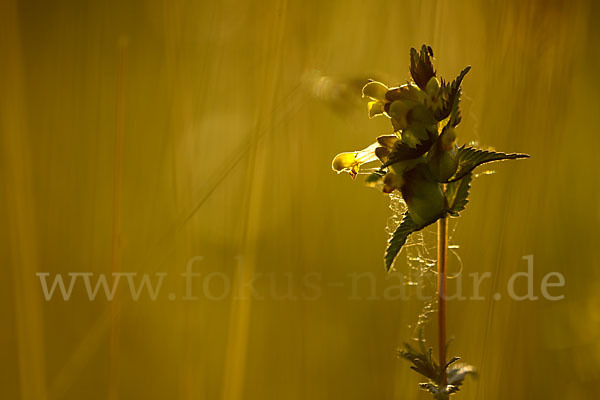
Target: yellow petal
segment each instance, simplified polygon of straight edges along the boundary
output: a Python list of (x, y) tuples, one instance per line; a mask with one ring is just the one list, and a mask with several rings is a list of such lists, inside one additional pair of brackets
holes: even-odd
[(424, 101), (425, 97), (425, 92), (421, 91), (417, 86), (411, 83), (409, 83), (398, 87), (390, 88), (386, 95), (386, 100), (389, 102), (393, 102), (398, 100), (402, 100), (411, 102), (416, 103), (420, 103)]
[(368, 108), (369, 118), (372, 118), (379, 115), (383, 115), (385, 111), (384, 109), (385, 105), (385, 104), (379, 101), (372, 101), (368, 102)]
[(378, 100), (382, 102), (386, 102), (385, 95), (388, 90), (387, 86), (379, 82), (375, 81), (371, 81), (364, 86), (362, 91), (363, 93), (363, 97), (369, 97), (374, 100)]
[(375, 161), (378, 159), (375, 153), (375, 148), (379, 147), (379, 143), (375, 142), (368, 147), (356, 153), (356, 159), (359, 164), (362, 164), (370, 162)]
[(374, 150), (380, 145), (376, 142), (365, 149), (360, 151), (339, 153), (334, 159), (332, 163), (332, 169), (338, 173), (347, 172), (355, 179), (361, 165), (370, 162), (378, 160)]
[(357, 152), (344, 152), (344, 153), (337, 154), (332, 163), (332, 169), (339, 173), (352, 168), (357, 162), (356, 158)]

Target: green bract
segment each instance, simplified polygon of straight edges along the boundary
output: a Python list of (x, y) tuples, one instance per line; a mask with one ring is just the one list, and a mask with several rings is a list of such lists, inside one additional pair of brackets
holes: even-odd
[(447, 215), (456, 216), (466, 207), (473, 169), (482, 164), (494, 161), (529, 157), (524, 154), (508, 154), (457, 145), (457, 126), (461, 120), (459, 105), (462, 81), (471, 68), (465, 67), (456, 79), (449, 83), (438, 77), (432, 63), (433, 50), (424, 44), (419, 52), (413, 48), (410, 52), (410, 71), (413, 81), (391, 88), (381, 82), (371, 81), (363, 87), (363, 97), (368, 98), (368, 115), (372, 117), (383, 115), (390, 119), (392, 128), (390, 134), (378, 137), (377, 141), (363, 150), (337, 154), (331, 167), (337, 172), (348, 172), (354, 179), (363, 163), (380, 162), (379, 168), (367, 178), (367, 183), (373, 187), (379, 182), (384, 193), (399, 191), (409, 210), (389, 241), (385, 257), (386, 269), (390, 269), (396, 256), (411, 233), (417, 231)]
[(402, 196), (407, 205), (409, 214), (414, 222), (419, 226), (424, 226), (436, 221), (441, 216), (445, 209), (445, 202), (444, 193), (440, 184), (435, 180), (426, 164), (421, 163), (414, 167), (404, 172), (404, 176), (405, 182), (401, 189)]
[(430, 149), (427, 155), (428, 164), (430, 171), (435, 179), (439, 182), (444, 182), (454, 175), (458, 167), (458, 147), (456, 144), (456, 134), (455, 129), (447, 125), (443, 130), (439, 138)]

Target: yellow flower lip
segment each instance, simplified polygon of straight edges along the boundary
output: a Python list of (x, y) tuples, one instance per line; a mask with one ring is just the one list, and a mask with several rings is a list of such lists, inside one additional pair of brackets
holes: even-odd
[(385, 106), (387, 102), (386, 98), (386, 94), (389, 90), (387, 86), (380, 82), (375, 81), (371, 81), (362, 88), (363, 97), (368, 97), (371, 101), (368, 102), (368, 107), (369, 119), (379, 115), (385, 115)]
[(332, 169), (338, 173), (347, 172), (351, 175), (353, 179), (357, 176), (361, 165), (367, 163), (378, 160), (378, 158), (375, 151), (380, 145), (377, 141), (363, 150), (351, 152), (346, 152), (336, 155), (332, 163)]

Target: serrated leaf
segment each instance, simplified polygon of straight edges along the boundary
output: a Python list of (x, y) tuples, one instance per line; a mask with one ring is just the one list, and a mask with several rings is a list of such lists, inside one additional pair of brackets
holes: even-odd
[(414, 364), (410, 366), (410, 368), (427, 378), (435, 382), (439, 379), (440, 374), (439, 367), (433, 360), (429, 358), (426, 351), (416, 352), (409, 344), (405, 343), (405, 350), (400, 351), (399, 355)]
[(419, 383), (419, 387), (424, 390), (428, 391), (434, 395), (435, 396), (439, 395), (439, 389), (434, 385), (430, 383)]
[(468, 198), (471, 180), (472, 180), (472, 175), (473, 174), (469, 173), (459, 180), (447, 184), (445, 194), (448, 207), (449, 211), (453, 216), (457, 216), (460, 211), (464, 210), (468, 202)]
[(478, 149), (464, 145), (458, 149), (458, 168), (455, 174), (446, 182), (451, 182), (459, 180), (469, 173), (478, 166), (486, 163), (505, 160), (516, 159), (529, 158), (530, 156), (526, 154), (514, 153), (505, 153)]
[(462, 89), (459, 87), (454, 97), (453, 102), (450, 113), (449, 121), (448, 122), (448, 126), (453, 127), (455, 127), (461, 122), (462, 118), (460, 111), (460, 105), (459, 107), (461, 92), (462, 94)]
[(434, 361), (432, 354), (432, 347), (426, 348), (422, 330), (420, 328), (416, 340), (418, 344), (418, 350), (407, 343), (404, 343), (405, 349), (400, 351), (399, 355), (412, 363), (411, 368), (429, 380), (429, 382), (419, 383), (420, 388), (431, 392), (436, 400), (449, 400), (449, 396), (454, 393), (458, 392), (466, 376), (470, 374), (476, 375), (475, 368), (466, 364), (456, 364), (460, 357), (453, 357), (447, 362), (443, 368)]
[(454, 110), (454, 116), (451, 127), (456, 125), (460, 119), (456, 120), (457, 116), (459, 119), (458, 105), (462, 81), (469, 71), (471, 67), (467, 65), (461, 72), (457, 78), (453, 82), (449, 83), (442, 80), (439, 97), (441, 97), (442, 103), (433, 110), (435, 118), (439, 121), (446, 119)]
[(416, 148), (411, 148), (406, 144), (402, 141), (397, 141), (394, 146), (388, 157), (388, 160), (383, 164), (381, 168), (385, 168), (391, 165), (401, 161), (417, 159), (427, 152), (431, 148), (433, 141), (431, 137), (427, 140), (423, 140), (420, 144), (416, 145)]
[(473, 366), (465, 364), (458, 364), (453, 366), (448, 370), (447, 377), (447, 381), (449, 385), (453, 385), (457, 387), (462, 386), (463, 382), (467, 375), (472, 375), (476, 378), (477, 372)]
[(386, 250), (384, 259), (387, 271), (391, 269), (395, 258), (405, 243), (410, 234), (421, 229), (412, 219), (406, 211), (400, 224), (396, 229), (388, 242), (388, 246)]
[(433, 52), (430, 46), (423, 45), (419, 52), (415, 49), (411, 47), (410, 54), (411, 61), (410, 72), (414, 81), (420, 89), (425, 90), (426, 86), (430, 79), (436, 75), (436, 73), (433, 67), (431, 59), (433, 56)]
[(461, 357), (454, 356), (456, 357), (452, 357), (452, 359), (446, 363), (445, 368), (446, 369), (451, 365), (461, 359), (459, 358)]

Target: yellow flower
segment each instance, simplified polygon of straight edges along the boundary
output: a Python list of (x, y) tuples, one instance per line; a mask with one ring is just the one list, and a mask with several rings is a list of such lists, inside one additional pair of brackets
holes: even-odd
[(396, 135), (383, 135), (385, 136), (380, 136), (376, 139), (379, 145), (380, 146), (375, 149), (375, 153), (381, 162), (384, 163), (388, 161), (389, 156), (394, 149), (394, 147), (399, 140)]
[(375, 81), (371, 81), (363, 87), (363, 97), (367, 97), (371, 99), (368, 103), (369, 118), (372, 118), (376, 116), (385, 114), (385, 105), (390, 102), (386, 98), (386, 94), (388, 90), (387, 86), (379, 82)]
[(353, 179), (358, 175), (359, 167), (363, 164), (378, 160), (375, 150), (381, 145), (377, 142), (375, 142), (363, 150), (359, 151), (339, 153), (334, 159), (332, 163), (332, 169), (338, 173), (347, 172), (351, 175)]

